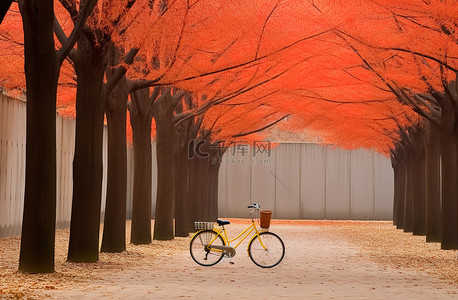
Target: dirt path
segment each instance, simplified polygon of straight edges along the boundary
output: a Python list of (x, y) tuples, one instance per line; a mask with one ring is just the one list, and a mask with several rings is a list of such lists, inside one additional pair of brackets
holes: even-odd
[[(243, 299), (253, 298), (270, 299), (280, 298), (297, 299), (458, 299), (458, 286), (453, 279), (444, 279), (423, 268), (393, 264), (374, 255), (381, 256), (353, 238), (358, 235), (353, 231), (369, 231), (383, 228), (395, 231), (387, 222), (365, 222), (363, 226), (349, 225), (352, 230), (345, 230), (345, 221), (337, 226), (329, 226), (324, 223), (309, 221), (297, 226), (276, 223), (271, 229), (282, 237), (286, 246), (286, 257), (280, 265), (272, 269), (262, 269), (254, 265), (247, 256), (245, 242), (239, 247), (232, 266), (226, 258), (214, 267), (202, 267), (193, 262), (188, 252), (188, 238), (181, 238), (168, 242), (158, 242), (145, 246), (128, 246), (128, 251), (121, 254), (102, 254), (98, 264), (73, 264), (65, 262), (65, 254), (68, 238), (68, 231), (64, 230), (58, 232), (56, 273), (48, 275), (26, 275), (16, 273), (19, 242), (18, 238), (0, 239), (0, 297), (48, 298), (61, 299), (149, 299), (217, 297)], [(232, 224), (227, 228), (233, 233), (242, 228), (241, 224)], [(456, 268), (456, 252), (447, 252), (449, 256), (454, 256)]]

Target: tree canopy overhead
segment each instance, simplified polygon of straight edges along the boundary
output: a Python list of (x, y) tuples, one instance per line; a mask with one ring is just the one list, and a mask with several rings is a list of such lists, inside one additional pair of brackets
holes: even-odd
[[(458, 67), (456, 25), (457, 8), (452, 1), (422, 1), (418, 0), (392, 1), (309, 1), (305, 2), (280, 0), (258, 1), (131, 1), (99, 1), (87, 23), (89, 29), (110, 40), (127, 54), (131, 48), (140, 49), (131, 66), (125, 65), (128, 79), (139, 87), (154, 86), (173, 86), (191, 93), (196, 104), (183, 112), (196, 116), (208, 111), (205, 124), (211, 124), (213, 119), (224, 111), (218, 122), (226, 118), (240, 121), (236, 130), (248, 133), (243, 127), (256, 128), (255, 121), (264, 120), (267, 125), (287, 115), (287, 120), (278, 124), (290, 131), (309, 130), (322, 137), (323, 142), (349, 148), (366, 147), (387, 154), (399, 137), (398, 126), (418, 122), (418, 117), (410, 104), (399, 102), (399, 92), (411, 95), (443, 90), (443, 83), (453, 81)], [(13, 3), (0, 28), (3, 67), (2, 85), (8, 88), (24, 88), (21, 21), (17, 6)], [(74, 114), (75, 75), (69, 59), (63, 66), (59, 80), (58, 106), (66, 114)], [(64, 32), (70, 34), (76, 14), (77, 1), (56, 1), (56, 17)], [(228, 127), (218, 131), (221, 136), (230, 136), (223, 133)], [(251, 113), (243, 116), (243, 110)]]

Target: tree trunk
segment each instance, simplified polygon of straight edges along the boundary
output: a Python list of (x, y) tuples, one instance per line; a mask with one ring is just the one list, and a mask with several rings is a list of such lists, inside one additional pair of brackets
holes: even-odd
[(190, 174), (190, 182), (191, 189), (190, 191), (193, 215), (193, 221), (215, 221), (218, 217), (218, 182), (219, 164), (213, 166), (211, 157), (203, 158), (195, 157), (194, 156)]
[(106, 50), (92, 47), (83, 33), (78, 40), (78, 46), (76, 66), (78, 82), (76, 101), (76, 131), (75, 150), (73, 166), (73, 196), (68, 260), (74, 262), (94, 262), (98, 261), (102, 179), (102, 151), (103, 139), (104, 105), (102, 94), (103, 81), (106, 64)]
[(394, 178), (393, 184), (394, 188), (393, 197), (393, 225), (396, 226), (398, 225), (399, 213), (398, 214), (399, 207), (401, 200), (400, 195), (401, 197), (401, 185), (402, 187), (400, 169), (401, 169), (399, 159), (400, 159), (399, 150), (394, 149), (396, 154), (391, 156), (391, 162), (393, 170)]
[(220, 165), (219, 156), (212, 156), (211, 164), (210, 169), (210, 174), (211, 178), (210, 183), (210, 195), (209, 204), (210, 202), (209, 213), (210, 219), (215, 220), (218, 218), (218, 189), (219, 173)]
[(199, 180), (200, 178), (200, 167), (199, 169), (200, 162), (200, 158), (196, 156), (190, 160), (189, 180), (189, 184), (190, 188), (188, 193), (189, 198), (188, 202), (190, 203), (192, 211), (192, 221), (194, 222), (203, 221), (202, 210), (202, 206), (201, 191), (201, 185)]
[(456, 155), (456, 145), (452, 137), (447, 138), (443, 133), (441, 139), (441, 149), (442, 171), (442, 232), (441, 245), (442, 249), (455, 249), (457, 246), (457, 240), (456, 236), (457, 232), (456, 223), (456, 205), (457, 193), (456, 180), (457, 176)]
[(53, 9), (53, 1), (48, 0), (38, 1), (24, 1), (23, 14), (26, 88), (27, 92), (27, 122), (26, 145), (26, 164), (24, 209), (21, 244), (19, 263), (19, 270), (23, 272), (38, 273), (54, 272), (55, 223), (56, 219), (56, 98), (59, 69), (54, 44), (53, 31), (52, 27), (54, 14)]
[[(186, 237), (192, 232), (194, 227), (190, 227), (191, 221), (191, 207), (188, 202), (188, 192), (189, 186), (188, 182), (189, 178), (189, 153), (188, 149), (189, 139), (192, 139), (192, 126), (195, 121), (191, 119), (177, 126), (175, 134), (175, 172), (175, 207), (174, 211), (175, 227), (175, 236)], [(175, 113), (182, 113), (183, 111), (184, 103), (179, 103), (175, 109)], [(187, 103), (190, 107), (190, 103)]]
[(404, 210), (405, 206), (406, 190), (406, 164), (405, 160), (403, 160), (398, 163), (397, 177), (398, 179), (398, 201), (396, 209), (397, 209), (397, 214), (396, 212), (397, 219), (396, 226), (399, 230), (404, 228)]
[(441, 143), (442, 197), (442, 226), (441, 249), (458, 249), (458, 244), (457, 211), (457, 200), (458, 196), (457, 183), (457, 154), (455, 122), (455, 111), (453, 102), (448, 95), (444, 95), (445, 99), (441, 106)]
[(203, 160), (203, 173), (201, 177), (202, 183), (203, 184), (202, 188), (204, 192), (203, 199), (205, 200), (205, 204), (203, 206), (203, 210), (205, 213), (205, 219), (209, 221), (213, 221), (217, 220), (218, 216), (218, 184), (220, 161), (219, 152), (214, 144), (210, 144), (210, 141), (208, 141), (208, 145), (214, 145), (208, 148), (209, 157)]
[(107, 190), (105, 216), (101, 249), (102, 252), (121, 252), (126, 250), (126, 206), (127, 184), (127, 157), (126, 134), (126, 123), (128, 92), (127, 81), (124, 76), (116, 86), (107, 102), (106, 114), (107, 116), (108, 138), (108, 157), (107, 180)]
[(214, 221), (210, 219), (209, 212), (209, 200), (210, 195), (209, 190), (210, 183), (209, 168), (209, 164), (208, 159), (201, 159), (199, 166), (199, 176), (200, 194), (199, 196), (201, 200), (201, 212), (202, 220), (207, 222)]
[(415, 140), (415, 144), (412, 148), (412, 165), (413, 179), (412, 183), (413, 193), (412, 192), (413, 197), (412, 201), (413, 205), (413, 235), (426, 235), (426, 210), (425, 187), (425, 159), (424, 140), (424, 136), (423, 132), (419, 131), (414, 136)]
[(133, 134), (134, 162), (134, 175), (133, 192), (132, 215), (131, 238), (131, 243), (136, 244), (147, 244), (151, 243), (151, 228), (152, 174), (152, 159), (151, 136), (151, 128), (152, 116), (142, 108), (147, 105), (141, 105), (149, 102), (149, 93), (148, 89), (136, 91), (132, 95), (133, 99), (130, 111), (130, 118)]
[(431, 124), (428, 125), (425, 147), (425, 187), (427, 228), (426, 229), (426, 242), (441, 242), (441, 217), (440, 180), (440, 136), (438, 130), (438, 128)]
[(175, 129), (173, 115), (174, 108), (171, 99), (165, 99), (158, 104), (157, 108), (153, 113), (156, 123), (157, 167), (158, 172), (157, 185), (157, 191), (155, 217), (154, 236), (154, 240), (172, 240), (174, 237), (173, 218), (175, 199), (175, 159), (174, 154), (175, 136)]
[[(190, 174), (189, 174), (191, 154), (194, 154), (194, 150), (189, 147), (194, 144), (196, 136), (201, 126), (202, 119), (192, 118), (181, 123), (180, 125), (176, 126), (175, 139), (175, 178), (176, 182), (175, 187), (175, 236), (188, 237), (189, 233), (194, 231), (194, 224), (192, 218), (192, 207), (190, 202), (189, 193), (191, 187), (189, 183), (190, 179)], [(183, 101), (179, 101), (175, 109), (175, 114), (180, 114), (184, 112), (184, 108), (190, 109), (196, 105), (192, 102), (192, 97), (188, 96), (183, 98)]]
[(188, 163), (189, 163), (186, 150), (182, 149), (176, 149), (175, 160), (175, 173), (176, 177), (175, 194), (175, 236), (183, 237), (187, 237), (193, 228), (189, 226), (191, 220), (190, 205), (188, 205)]
[(404, 218), (404, 232), (413, 232), (413, 165), (412, 152), (408, 151), (407, 155), (406, 168), (406, 193), (405, 197)]
[(398, 208), (399, 204), (399, 179), (400, 177), (398, 173), (398, 169), (399, 169), (393, 162), (393, 157), (392, 160), (392, 165), (394, 177), (393, 184), (394, 189), (393, 194), (393, 225), (396, 226), (398, 222), (397, 219), (398, 218), (397, 213)]

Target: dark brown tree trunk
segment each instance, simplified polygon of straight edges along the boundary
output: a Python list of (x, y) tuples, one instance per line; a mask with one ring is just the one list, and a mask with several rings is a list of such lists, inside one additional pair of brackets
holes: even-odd
[(394, 177), (393, 184), (394, 191), (393, 192), (393, 225), (396, 226), (397, 224), (397, 208), (399, 204), (399, 198), (398, 200), (399, 194), (399, 183), (398, 185), (399, 177), (397, 170), (398, 168), (392, 164)]
[[(185, 237), (189, 236), (189, 233), (193, 231), (193, 227), (190, 227), (191, 221), (191, 215), (190, 211), (191, 207), (188, 202), (189, 160), (188, 145), (192, 136), (192, 126), (195, 120), (191, 119), (176, 126), (175, 139), (175, 199), (174, 217), (175, 221), (175, 236), (181, 237)], [(175, 110), (176, 114), (183, 113), (185, 103), (179, 102)], [(186, 103), (189, 108), (192, 103)]]
[(413, 232), (414, 235), (426, 235), (426, 210), (425, 187), (425, 161), (424, 138), (424, 133), (422, 128), (418, 128), (413, 136), (414, 140), (414, 144), (412, 148), (412, 162), (413, 182), (412, 180), (413, 188)]
[(158, 171), (157, 186), (156, 208), (155, 213), (154, 240), (170, 240), (174, 238), (173, 219), (175, 200), (175, 158), (174, 154), (175, 136), (175, 128), (173, 114), (175, 106), (172, 101), (171, 96), (158, 103), (153, 113), (156, 123), (157, 171)]
[(457, 231), (456, 224), (456, 206), (457, 190), (456, 181), (457, 175), (456, 162), (456, 145), (453, 138), (442, 133), (441, 138), (441, 149), (442, 171), (442, 230), (441, 245), (442, 249), (455, 249), (457, 246), (456, 235)]
[(202, 209), (201, 186), (200, 181), (200, 160), (202, 159), (196, 156), (190, 160), (189, 171), (189, 186), (190, 186), (188, 194), (189, 198), (188, 202), (191, 204), (192, 216), (192, 222), (205, 221), (203, 220)]
[(440, 187), (440, 136), (437, 127), (431, 124), (428, 125), (425, 146), (425, 187), (427, 228), (426, 229), (426, 242), (441, 242), (441, 210)]
[(76, 65), (78, 84), (76, 99), (76, 131), (75, 150), (73, 166), (73, 196), (68, 260), (74, 262), (96, 262), (98, 259), (101, 204), (102, 174), (102, 152), (103, 138), (104, 104), (102, 96), (103, 81), (106, 64), (106, 50), (91, 46), (85, 35), (81, 35), (78, 41), (78, 47)]
[(404, 232), (413, 232), (413, 178), (414, 180), (413, 173), (413, 165), (412, 152), (408, 150), (406, 160), (406, 193), (405, 197), (404, 216)]
[(200, 196), (202, 200), (202, 217), (204, 221), (215, 221), (215, 219), (212, 219), (210, 215), (211, 203), (211, 174), (210, 157), (204, 158), (206, 159), (201, 159), (200, 168), (200, 172), (199, 183), (201, 187), (201, 194)]
[(149, 101), (149, 89), (144, 89), (132, 93), (132, 101), (130, 109), (130, 118), (133, 134), (134, 162), (134, 174), (133, 193), (132, 214), (131, 243), (136, 244), (147, 244), (151, 243), (151, 227), (152, 175), (152, 159), (151, 136), (151, 128), (152, 116), (147, 109)]
[(218, 156), (212, 156), (211, 160), (210, 171), (210, 177), (211, 175), (210, 184), (210, 188), (209, 211), (209, 216), (211, 220), (216, 220), (218, 217), (218, 185), (219, 177), (220, 161), (220, 157)]
[(19, 270), (23, 272), (38, 273), (54, 272), (55, 223), (56, 219), (56, 97), (59, 68), (54, 45), (53, 28), (53, 1), (48, 0), (38, 1), (24, 1), (23, 16), (25, 59), (25, 70), (27, 94), (27, 122), (26, 145), (26, 165), (24, 211), (19, 266)]
[(452, 100), (448, 95), (444, 95), (444, 100), (441, 104), (441, 144), (442, 200), (442, 225), (441, 248), (444, 249), (458, 249), (457, 206), (458, 193), (457, 186), (457, 146), (455, 122), (455, 108)]
[(210, 143), (209, 137), (209, 133), (204, 133), (205, 141), (199, 148), (198, 153), (191, 159), (190, 176), (190, 200), (192, 208), (192, 221), (215, 221), (218, 217), (218, 179), (220, 163), (219, 157), (220, 159), (219, 151), (216, 145)]
[(208, 184), (208, 176), (207, 172), (208, 164), (206, 160), (207, 159), (201, 158), (198, 160), (197, 167), (198, 176), (196, 179), (198, 187), (198, 193), (196, 196), (200, 201), (200, 212), (201, 220), (204, 221), (210, 221), (208, 217), (207, 211), (208, 205), (207, 188)]
[(188, 205), (188, 163), (189, 163), (186, 150), (182, 149), (176, 149), (175, 158), (175, 174), (176, 178), (175, 191), (175, 236), (183, 237), (187, 237), (192, 230), (189, 225), (191, 222), (190, 205)]
[(406, 188), (406, 164), (405, 160), (400, 160), (397, 167), (397, 172), (398, 186), (399, 184), (398, 191), (398, 200), (396, 210), (397, 210), (396, 215), (396, 226), (399, 230), (404, 228), (404, 210), (405, 206)]
[(390, 158), (391, 158), (391, 162), (393, 170), (394, 177), (393, 184), (394, 189), (393, 194), (393, 224), (395, 227), (398, 223), (398, 208), (400, 200), (399, 201), (400, 191), (400, 187), (401, 185), (399, 181), (400, 181), (399, 169), (399, 164), (398, 160), (399, 155), (396, 155), (396, 156), (392, 154)]
[[(176, 180), (175, 189), (175, 236), (188, 237), (189, 233), (194, 231), (194, 226), (192, 218), (192, 208), (189, 195), (190, 183), (189, 185), (190, 178), (189, 171), (192, 155), (194, 155), (194, 149), (190, 149), (190, 147), (195, 141), (196, 136), (201, 126), (202, 118), (200, 117), (187, 120), (176, 126), (175, 139), (175, 176)], [(192, 97), (189, 95), (183, 98), (183, 101), (179, 101), (175, 109), (175, 114), (180, 114), (184, 112), (184, 108), (186, 107), (190, 109), (196, 105), (192, 100)]]
[[(126, 123), (128, 92), (127, 81), (124, 76), (115, 87), (106, 102), (106, 109), (108, 133), (108, 157), (107, 180), (107, 190), (105, 216), (101, 249), (102, 252), (121, 252), (126, 250), (126, 206), (127, 184), (127, 158), (126, 135)], [(118, 57), (119, 53), (112, 48), (111, 55)], [(114, 59), (110, 65), (114, 66), (119, 63), (119, 59)], [(109, 79), (111, 71), (107, 71), (107, 78)]]

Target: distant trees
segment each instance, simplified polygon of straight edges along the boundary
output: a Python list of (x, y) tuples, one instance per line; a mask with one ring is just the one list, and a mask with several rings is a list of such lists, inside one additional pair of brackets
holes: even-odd
[[(370, 9), (380, 17), (369, 20), (357, 31), (352, 28), (344, 26), (337, 30), (337, 34), (363, 63), (363, 67), (371, 71), (401, 103), (410, 107), (418, 116), (409, 116), (407, 124), (394, 115), (398, 128), (392, 136), (394, 143), (390, 150), (395, 174), (395, 189), (394, 222), (400, 228), (417, 235), (427, 235), (427, 241), (441, 241), (442, 249), (458, 249), (458, 200), (456, 176), (456, 138), (455, 134), (456, 96), (456, 59), (452, 53), (456, 53), (458, 49), (454, 34), (456, 26), (456, 16), (448, 12), (447, 3), (414, 1), (376, 1), (367, 4), (370, 8), (362, 6), (353, 10), (354, 16), (361, 14), (361, 9), (365, 11)], [(379, 35), (391, 36), (386, 39), (375, 39), (370, 29), (377, 28)], [(384, 27), (378, 26), (383, 18)]]

